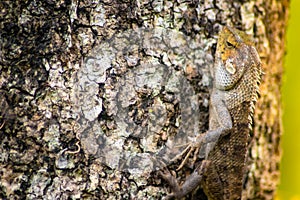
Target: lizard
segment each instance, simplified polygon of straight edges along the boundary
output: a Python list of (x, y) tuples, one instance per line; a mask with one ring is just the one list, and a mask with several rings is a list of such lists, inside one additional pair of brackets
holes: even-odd
[[(252, 128), (253, 115), (256, 102), (258, 98), (262, 71), (260, 58), (251, 37), (244, 32), (231, 27), (225, 26), (219, 34), (215, 55), (215, 61), (211, 70), (211, 74), (213, 82), (210, 99), (209, 116), (209, 129), (203, 134), (199, 134), (194, 142), (191, 142), (180, 156), (181, 157), (187, 152), (186, 159), (191, 152), (198, 153), (200, 148), (205, 148), (205, 155), (203, 159), (191, 174), (180, 187), (175, 177), (167, 170), (163, 170), (159, 172), (162, 178), (166, 180), (172, 189), (172, 193), (168, 194), (165, 199), (179, 199), (184, 197), (200, 186), (209, 200), (238, 200), (242, 198), (243, 179), (245, 173), (248, 143), (251, 139), (250, 132)], [(181, 165), (185, 163), (185, 159)]]

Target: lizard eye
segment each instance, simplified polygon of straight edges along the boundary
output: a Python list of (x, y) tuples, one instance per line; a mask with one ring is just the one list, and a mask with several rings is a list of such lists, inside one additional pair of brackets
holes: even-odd
[(230, 48), (234, 48), (235, 46), (231, 43), (228, 41), (226, 41), (226, 45)]

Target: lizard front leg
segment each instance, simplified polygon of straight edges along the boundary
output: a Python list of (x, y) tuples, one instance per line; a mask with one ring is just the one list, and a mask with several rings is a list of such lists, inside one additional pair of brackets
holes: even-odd
[[(210, 117), (210, 129), (204, 134), (199, 135), (194, 143), (192, 143), (188, 146), (184, 152), (187, 152), (189, 148), (189, 151), (186, 157), (179, 167), (179, 169), (181, 168), (187, 159), (187, 158), (195, 149), (199, 149), (203, 144), (216, 143), (220, 137), (229, 134), (232, 127), (232, 120), (229, 112), (221, 96), (217, 91), (213, 91), (211, 98), (211, 107), (212, 109)], [(208, 164), (210, 161), (208, 157), (209, 151), (210, 153), (211, 148), (207, 148), (205, 151), (206, 155), (206, 160), (203, 160), (200, 166), (198, 166), (195, 170), (180, 187), (175, 177), (170, 174), (169, 172), (167, 173), (160, 172), (160, 175), (168, 182), (171, 187), (173, 192), (166, 197), (166, 199), (181, 198), (188, 194), (196, 188), (200, 183), (202, 179), (203, 173), (207, 170)]]
[[(224, 102), (222, 97), (223, 95), (218, 91), (213, 91), (211, 95), (211, 102), (210, 123), (209, 121), (210, 126), (210, 130), (209, 130), (204, 134), (199, 134), (196, 139), (195, 142), (191, 142), (183, 152), (171, 160), (171, 162), (173, 162), (181, 158), (185, 155), (186, 155), (181, 163), (177, 169), (177, 171), (181, 169), (184, 165), (192, 152), (195, 151), (193, 162), (193, 164), (196, 160), (199, 150), (203, 144), (216, 143), (220, 136), (228, 135), (230, 129), (232, 128), (233, 124), (230, 114)], [(205, 156), (207, 159), (208, 155), (208, 154), (212, 147), (205, 149)]]

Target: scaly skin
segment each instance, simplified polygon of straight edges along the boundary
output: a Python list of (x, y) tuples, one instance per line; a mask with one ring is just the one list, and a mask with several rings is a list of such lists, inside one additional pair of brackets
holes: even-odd
[(199, 135), (196, 142), (188, 146), (189, 154), (196, 149), (204, 148), (206, 154), (205, 158), (195, 170), (187, 179), (182, 186), (178, 185), (176, 179), (167, 172), (160, 172), (161, 176), (169, 183), (172, 188), (173, 193), (169, 194), (165, 199), (178, 198), (182, 198), (188, 194), (200, 185), (210, 200), (236, 200), (241, 199), (243, 179), (245, 171), (246, 156), (249, 139), (249, 135), (252, 125), (252, 118), (254, 110), (254, 105), (258, 97), (261, 72), (261, 62), (258, 54), (250, 37), (243, 32), (226, 26), (219, 35), (215, 58), (215, 64), (211, 71), (214, 81), (213, 88), (211, 93), (209, 130), (205, 133)]

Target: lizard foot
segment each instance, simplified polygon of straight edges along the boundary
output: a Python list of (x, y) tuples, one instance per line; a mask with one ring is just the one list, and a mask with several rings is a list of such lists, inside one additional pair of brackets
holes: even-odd
[(203, 136), (202, 134), (198, 136), (195, 142), (193, 142), (189, 143), (187, 147), (184, 149), (182, 153), (181, 153), (171, 160), (171, 162), (173, 162), (181, 158), (186, 154), (186, 155), (181, 163), (177, 169), (176, 169), (177, 171), (183, 168), (184, 165), (187, 161), (192, 152), (194, 152), (193, 160), (192, 164), (194, 164), (196, 162), (197, 156), (203, 140)]
[(172, 175), (170, 171), (166, 168), (162, 169), (162, 170), (158, 172), (161, 177), (166, 181), (167, 181), (167, 182), (171, 188), (172, 193), (167, 195), (164, 199), (165, 200), (175, 199), (177, 193), (179, 193), (180, 189), (180, 187), (174, 175)]
[(161, 171), (159, 171), (159, 175), (166, 181), (167, 181), (171, 189), (172, 193), (167, 195), (164, 199), (165, 200), (176, 199), (180, 199), (184, 197), (194, 190), (194, 189), (198, 187), (202, 179), (203, 175), (206, 171), (210, 162), (211, 161), (208, 161), (204, 160), (201, 164), (197, 166), (194, 172), (189, 176), (187, 178), (182, 185), (179, 185), (175, 177), (170, 172), (167, 168), (166, 168)]

